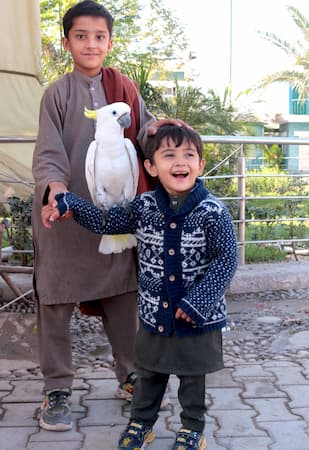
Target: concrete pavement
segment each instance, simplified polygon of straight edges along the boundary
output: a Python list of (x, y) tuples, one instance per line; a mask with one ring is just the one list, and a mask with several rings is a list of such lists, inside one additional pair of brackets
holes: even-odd
[[(279, 315), (280, 298), (265, 307), (263, 314), (255, 314), (267, 301), (267, 293), (263, 302), (257, 299), (248, 316), (243, 313), (242, 321), (252, 321), (252, 334), (249, 322), (246, 331), (242, 333), (241, 320), (238, 331), (229, 330), (224, 333), (224, 348), (235, 350), (233, 356), (228, 350), (225, 356), (225, 369), (207, 376), (206, 402), (207, 406), (207, 424), (205, 432), (209, 450), (309, 450), (309, 330), (308, 326), (309, 302), (309, 283), (297, 284), (300, 280), (306, 280), (309, 275), (308, 266), (296, 264), (293, 284), (282, 265), (279, 271), (287, 282), (283, 285), (277, 284), (277, 289), (304, 289), (301, 302), (292, 296), (284, 305)], [(72, 400), (74, 427), (72, 431), (62, 432), (48, 432), (38, 428), (37, 414), (42, 398), (42, 379), (34, 359), (22, 360), (0, 357), (0, 450), (59, 450), (87, 449), (96, 450), (114, 450), (121, 432), (127, 423), (131, 406), (127, 402), (113, 397), (118, 384), (113, 372), (108, 366), (96, 365), (76, 369)], [(168, 388), (170, 404), (160, 412), (160, 417), (154, 428), (157, 437), (147, 450), (170, 450), (176, 433), (180, 426), (179, 417), (180, 409), (177, 398), (178, 379), (172, 375)], [(249, 306), (244, 298), (242, 302), (231, 300), (228, 305), (232, 320)], [(232, 287), (233, 293), (244, 291), (244, 283), (251, 287), (251, 292), (256, 292), (253, 285), (239, 276)], [(270, 352), (263, 354), (257, 350), (260, 341), (269, 339)], [(251, 280), (263, 284), (261, 278), (267, 276), (265, 271), (259, 277), (257, 269), (251, 271)], [(10, 315), (0, 315), (0, 340), (3, 344), (1, 330)], [(250, 349), (250, 357), (242, 356), (236, 347)], [(258, 332), (263, 325), (268, 332), (264, 338)], [(275, 275), (270, 273), (268, 264), (268, 279), (274, 279)], [(14, 326), (21, 328), (25, 326), (21, 321)], [(249, 277), (248, 272), (242, 276)]]
[[(207, 386), (206, 403), (208, 405), (206, 434), (209, 450), (286, 450), (309, 450), (309, 360), (300, 358), (294, 361), (286, 359), (260, 362), (253, 364), (236, 364), (221, 371), (207, 376)], [(76, 374), (72, 399), (74, 426), (73, 431), (61, 432), (49, 432), (39, 429), (36, 417), (36, 411), (41, 401), (42, 379), (35, 377), (30, 377), (0, 380), (1, 409), (0, 434), (1, 450), (27, 449), (32, 450), (75, 450), (79, 449), (104, 450), (115, 449), (119, 435), (126, 425), (129, 414), (130, 405), (124, 400), (115, 399), (113, 395), (117, 385), (113, 372), (105, 367), (97, 371), (89, 371), (85, 369)], [(169, 450), (174, 440), (175, 433), (180, 426), (179, 415), (180, 410), (177, 399), (177, 378), (171, 377), (168, 389), (171, 404), (161, 411), (160, 418), (155, 426), (156, 440), (149, 446), (149, 450)]]

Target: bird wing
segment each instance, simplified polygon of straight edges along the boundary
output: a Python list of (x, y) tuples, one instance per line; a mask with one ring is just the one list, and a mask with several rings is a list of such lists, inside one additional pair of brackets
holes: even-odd
[(96, 197), (96, 191), (95, 168), (95, 160), (97, 145), (96, 141), (92, 141), (89, 146), (87, 152), (85, 162), (85, 175), (88, 187), (89, 192), (93, 202), (96, 206), (100, 206), (97, 204)]
[(139, 170), (137, 152), (131, 140), (125, 137), (124, 141), (125, 145), (125, 149), (127, 153), (130, 164), (131, 172), (130, 176), (131, 175), (133, 180), (132, 199), (129, 200), (131, 200), (135, 197), (137, 190), (138, 181), (139, 177)]

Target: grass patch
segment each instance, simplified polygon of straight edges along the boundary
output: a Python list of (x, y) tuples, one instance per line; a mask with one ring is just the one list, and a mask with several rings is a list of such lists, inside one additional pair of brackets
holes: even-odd
[(247, 244), (245, 250), (245, 257), (246, 263), (274, 262), (274, 261), (278, 262), (286, 260), (286, 252), (278, 247), (266, 246), (251, 244)]

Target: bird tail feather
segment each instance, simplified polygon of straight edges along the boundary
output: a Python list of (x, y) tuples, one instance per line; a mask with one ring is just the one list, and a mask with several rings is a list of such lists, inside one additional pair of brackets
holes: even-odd
[(125, 249), (129, 249), (137, 245), (136, 237), (132, 234), (125, 234), (121, 235), (106, 235), (102, 236), (99, 247), (99, 252), (103, 254), (120, 253)]

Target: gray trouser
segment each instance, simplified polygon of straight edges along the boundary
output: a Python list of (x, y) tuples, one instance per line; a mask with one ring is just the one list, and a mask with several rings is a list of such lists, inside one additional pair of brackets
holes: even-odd
[[(75, 304), (40, 305), (38, 301), (37, 308), (39, 350), (39, 360), (40, 366), (44, 379), (44, 391), (59, 388), (71, 388), (73, 380), (72, 349), (70, 330), (70, 321)], [(113, 355), (115, 362), (115, 370), (117, 379), (121, 383), (125, 381), (128, 375), (134, 371), (134, 346), (137, 329), (137, 296), (136, 292), (132, 292), (102, 300), (103, 311), (102, 318), (104, 329), (111, 345)]]
[[(158, 417), (160, 407), (167, 385), (169, 378), (169, 374), (158, 373), (139, 368), (137, 368), (138, 377), (134, 389), (134, 393), (131, 408), (131, 418), (140, 421), (149, 426), (153, 426)], [(189, 376), (176, 375), (179, 379), (178, 399), (182, 410), (180, 414), (181, 423), (183, 427), (198, 432), (203, 432), (205, 425), (205, 414), (206, 410), (205, 401), (205, 389), (206, 379), (205, 375)]]

